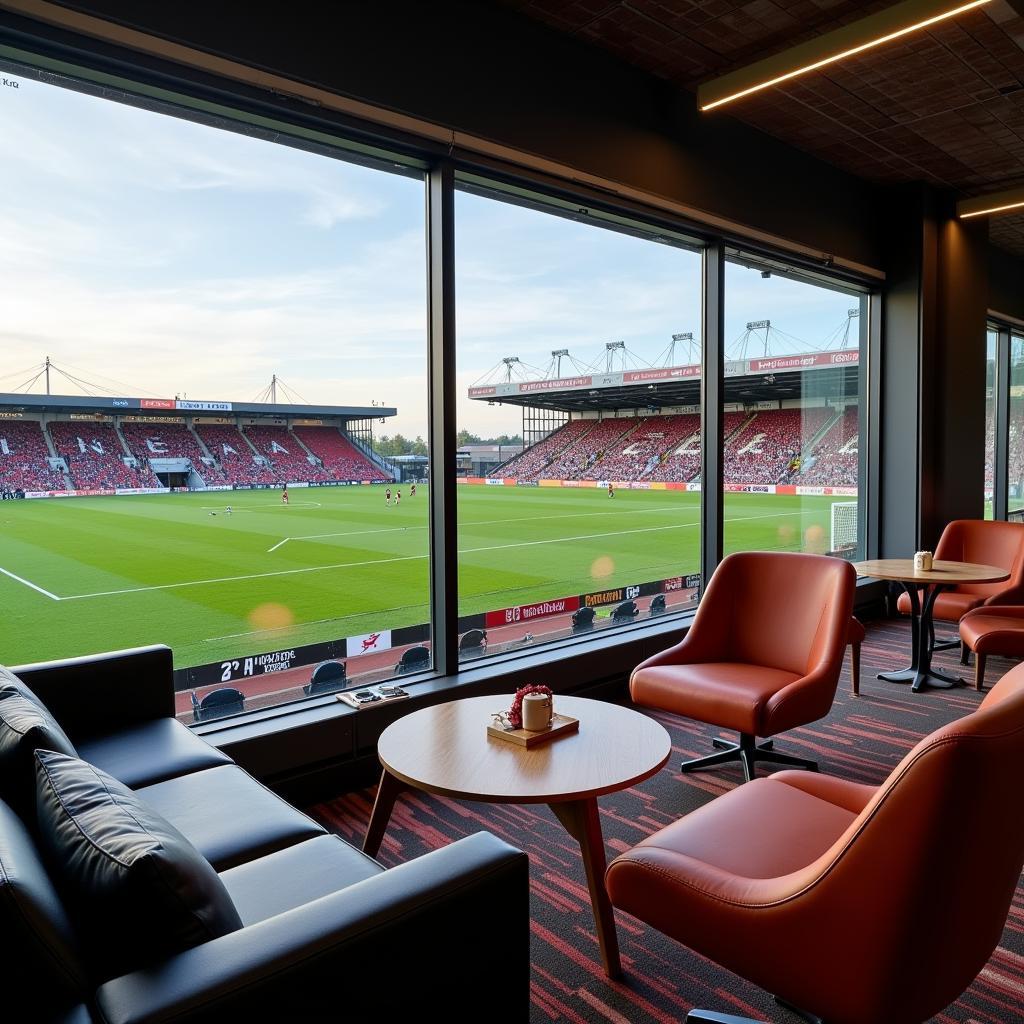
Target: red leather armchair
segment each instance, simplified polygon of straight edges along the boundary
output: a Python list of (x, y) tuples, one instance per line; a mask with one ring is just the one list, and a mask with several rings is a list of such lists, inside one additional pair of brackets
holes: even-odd
[[(949, 523), (943, 531), (934, 554), (937, 560), (950, 560), (999, 566), (1010, 572), (1009, 580), (993, 584), (963, 584), (936, 596), (932, 618), (957, 623), (967, 611), (983, 605), (1008, 604), (1024, 604), (1024, 523), (978, 520), (956, 520)], [(911, 612), (910, 599), (906, 593), (901, 593), (897, 602), (898, 611), (908, 616)]]
[(683, 763), (682, 771), (692, 771), (740, 760), (747, 782), (753, 777), (756, 760), (815, 769), (814, 762), (775, 751), (770, 741), (758, 747), (756, 736), (767, 737), (826, 716), (832, 706), (850, 627), (856, 575), (850, 563), (819, 555), (773, 552), (743, 552), (726, 556), (716, 571), (700, 603), (691, 629), (681, 643), (648, 659), (635, 669), (629, 682), (632, 699), (639, 705), (665, 710), (739, 732), (739, 743), (713, 740), (720, 752)]
[(1024, 665), (1004, 675), (974, 713), (923, 738), (879, 788), (791, 770), (737, 788), (647, 838), (611, 863), (605, 879), (611, 903), (792, 1004), (835, 1024), (920, 1024), (957, 998), (980, 971), (998, 943), (1024, 862), (1024, 815), (1019, 814), (1019, 767), (1024, 756)]

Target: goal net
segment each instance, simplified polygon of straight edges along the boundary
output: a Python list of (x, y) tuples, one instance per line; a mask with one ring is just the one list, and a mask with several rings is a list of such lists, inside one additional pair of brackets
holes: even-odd
[(831, 519), (830, 550), (834, 552), (855, 548), (857, 543), (858, 527), (858, 501), (850, 502), (832, 502), (831, 507)]

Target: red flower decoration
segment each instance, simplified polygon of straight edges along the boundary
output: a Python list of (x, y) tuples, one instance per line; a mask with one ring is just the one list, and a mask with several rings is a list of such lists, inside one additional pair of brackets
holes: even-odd
[(551, 688), (543, 684), (529, 684), (517, 690), (512, 704), (507, 714), (508, 721), (514, 729), (522, 728), (522, 701), (524, 696), (535, 693), (553, 696)]

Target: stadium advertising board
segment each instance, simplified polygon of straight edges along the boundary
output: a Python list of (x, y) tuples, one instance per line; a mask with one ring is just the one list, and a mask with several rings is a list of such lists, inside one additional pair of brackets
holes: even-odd
[(643, 596), (650, 596), (663, 592), (664, 581), (660, 580), (640, 584), (621, 587), (581, 595), (579, 599), (581, 607), (599, 607), (605, 605), (616, 604)]
[(622, 376), (622, 383), (636, 383), (660, 380), (668, 380), (700, 376), (701, 368), (699, 364), (661, 369), (625, 372)]
[(346, 638), (346, 655), (352, 657), (364, 654), (388, 650), (392, 647), (392, 630), (383, 630)]
[(524, 605), (520, 605), (486, 613), (485, 624), (487, 628), (491, 628), (525, 622), (540, 618), (576, 611), (580, 606), (580, 599), (575, 596)]
[(335, 640), (290, 648), (187, 668), (175, 672), (175, 689), (178, 691), (282, 672), (298, 667), (343, 656), (344, 640)]
[(178, 410), (193, 411), (228, 412), (232, 411), (232, 402), (195, 401), (191, 400), (175, 400), (173, 407)]
[(174, 400), (154, 399), (144, 399), (140, 399), (140, 408), (147, 409), (155, 409), (174, 410), (176, 405)]

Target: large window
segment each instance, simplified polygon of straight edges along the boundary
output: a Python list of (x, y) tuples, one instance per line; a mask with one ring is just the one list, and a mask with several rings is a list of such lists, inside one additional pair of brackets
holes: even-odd
[(632, 623), (693, 606), (700, 582), (700, 414), (701, 256), (690, 240), (590, 213), (465, 186), (456, 196), (457, 258), (458, 416), (461, 466), (458, 493), (460, 655), (466, 659)]
[[(126, 80), (48, 62), (46, 72), (9, 64), (0, 98), (0, 346), (0, 488), (8, 502), (0, 535), (0, 662), (14, 664), (163, 641), (174, 649), (179, 715), (189, 723), (344, 692), (500, 656), (512, 660), (542, 644), (581, 644), (694, 608), (716, 548), (818, 551), (853, 558), (864, 552), (864, 408), (869, 299), (855, 285), (787, 263), (781, 254), (753, 253), (669, 213), (510, 168), (486, 171), (402, 138), (269, 97), (212, 100), (200, 85)], [(708, 386), (703, 355), (718, 353), (719, 316), (703, 313), (725, 275), (725, 378)], [(704, 494), (718, 460), (705, 458), (704, 435), (721, 413), (724, 494)], [(1011, 408), (1011, 475), (1023, 462), (1016, 397)], [(1009, 491), (1024, 509), (1024, 469)], [(703, 534), (723, 511), (724, 537)], [(1015, 339), (1013, 396), (1024, 353)]]
[(266, 133), (222, 119), (213, 124), (57, 85), (45, 76), (6, 71), (0, 98), (0, 343), (1, 351), (0, 483), (7, 497), (74, 493), (74, 498), (9, 501), (0, 538), (0, 615), (6, 623), (0, 660), (9, 664), (163, 641), (174, 648), (181, 716), (190, 721), (336, 689), (350, 679), (385, 680), (402, 667), (430, 668), (426, 446), (427, 423), (424, 172), (349, 158), (311, 134)]
[(736, 251), (728, 257), (725, 278), (725, 358), (723, 450), (725, 551), (771, 549), (828, 553), (855, 560), (863, 550), (859, 510), (861, 483), (862, 380), (868, 301), (861, 293), (806, 279), (782, 264)]

